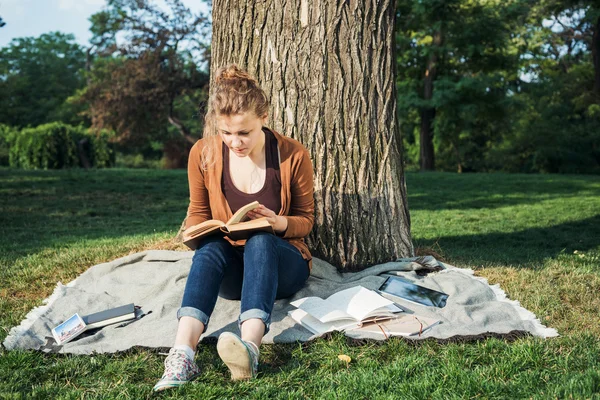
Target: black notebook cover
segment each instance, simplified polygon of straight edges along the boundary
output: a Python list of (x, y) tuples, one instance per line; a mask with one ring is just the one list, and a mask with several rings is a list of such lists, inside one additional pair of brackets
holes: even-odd
[(114, 318), (129, 314), (135, 315), (135, 309), (134, 302), (126, 305), (102, 311), (85, 316), (82, 317), (83, 321), (88, 325)]

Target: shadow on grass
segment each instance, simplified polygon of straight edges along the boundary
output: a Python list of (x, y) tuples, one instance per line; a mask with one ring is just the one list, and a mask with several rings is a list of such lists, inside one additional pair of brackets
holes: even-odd
[(566, 199), (572, 197), (578, 197), (588, 192), (592, 195), (600, 196), (600, 177), (594, 176), (499, 174), (461, 174), (439, 173), (413, 173), (407, 174), (407, 187), (410, 210), (432, 210), (437, 211), (445, 209), (491, 209), (501, 207), (538, 203), (542, 201), (558, 198)]
[(177, 231), (185, 215), (189, 196), (185, 171), (137, 170), (76, 170), (40, 171), (0, 170), (0, 204), (2, 223), (0, 227), (0, 248), (4, 257), (10, 259), (34, 253), (46, 248), (62, 248), (83, 240), (113, 239), (120, 236), (149, 235), (160, 232)]
[(510, 233), (475, 234), (454, 236), (446, 236), (433, 240), (420, 240), (415, 243), (417, 247), (429, 247), (435, 250), (439, 247), (446, 258), (450, 262), (458, 262), (479, 266), (503, 264), (522, 267), (535, 268), (541, 265), (542, 261), (547, 258), (554, 258), (563, 252), (571, 254), (576, 250), (584, 252), (596, 248), (600, 245), (600, 214), (589, 218), (548, 227), (532, 228)]
[[(101, 170), (25, 171), (0, 169), (0, 238), (0, 251), (8, 261), (49, 248), (62, 248), (83, 240), (113, 239), (120, 236), (150, 235), (157, 232), (177, 231), (185, 215), (189, 197), (185, 171), (139, 170)], [(595, 176), (488, 174), (408, 173), (407, 178), (410, 211), (435, 211), (453, 209), (488, 209), (525, 204), (534, 204), (548, 199), (593, 196), (600, 196), (600, 178)], [(586, 250), (600, 244), (598, 216), (583, 220), (565, 223), (554, 227), (532, 228), (512, 233), (475, 234), (452, 236), (441, 234), (437, 240), (416, 240), (416, 246), (439, 248), (451, 259), (472, 264), (502, 263), (531, 264), (548, 257), (554, 257), (562, 251)]]

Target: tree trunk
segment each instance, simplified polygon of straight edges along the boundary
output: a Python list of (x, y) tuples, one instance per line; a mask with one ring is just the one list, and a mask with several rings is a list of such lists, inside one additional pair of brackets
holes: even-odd
[(420, 171), (431, 171), (435, 170), (435, 165), (433, 141), (433, 123), (435, 116), (436, 108), (427, 108), (420, 111), (421, 120), (420, 133)]
[(177, 128), (182, 138), (183, 138), (188, 142), (193, 145), (197, 140), (197, 139), (191, 136), (191, 134), (187, 128), (179, 119), (174, 116), (172, 111), (171, 109), (168, 116), (168, 120), (170, 124)]
[(213, 29), (211, 55), (211, 71), (229, 63), (238, 63), (257, 78), (271, 102), (269, 126), (302, 142), (310, 151), (315, 171), (315, 227), (308, 240), (312, 254), (348, 270), (362, 269), (373, 264), (413, 255), (399, 128), (396, 111), (395, 62), (393, 51), (395, 3), (391, 1), (318, 1), (296, 0), (285, 2), (255, 2), (214, 0), (213, 5)]
[(595, 75), (594, 86), (594, 92), (598, 97), (600, 94), (600, 18), (599, 16), (593, 29), (592, 44), (592, 55)]
[(79, 159), (80, 163), (83, 168), (88, 169), (92, 167), (92, 163), (89, 157), (90, 153), (90, 148), (91, 146), (90, 141), (87, 137), (77, 142), (77, 147)]
[[(436, 109), (432, 107), (426, 107), (421, 110), (420, 115), (421, 119), (420, 138), (420, 167), (421, 171), (435, 170), (435, 165), (433, 141), (433, 124), (436, 112)], [(424, 81), (423, 100), (430, 101), (433, 97), (433, 84), (436, 78), (438, 57), (437, 50), (441, 44), (441, 32), (438, 31), (434, 33), (432, 46), (435, 48), (430, 56), (425, 72)]]

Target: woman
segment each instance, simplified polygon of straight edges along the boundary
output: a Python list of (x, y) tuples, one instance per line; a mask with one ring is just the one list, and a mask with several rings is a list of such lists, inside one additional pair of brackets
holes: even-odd
[(201, 334), (205, 331), (218, 296), (230, 299), (241, 299), (241, 312), (238, 319), (241, 337), (227, 331), (219, 336), (217, 347), (219, 355), (230, 370), (232, 380), (249, 379), (256, 375), (262, 338), (268, 331), (275, 298), (289, 297), (302, 287), (309, 276), (311, 265), (311, 256), (303, 239), (312, 229), (314, 220), (313, 171), (308, 152), (298, 141), (281, 135), (265, 127), (269, 105), (265, 93), (250, 75), (233, 64), (217, 70), (214, 92), (209, 99), (203, 138), (194, 145), (189, 155), (188, 172), (190, 201), (186, 223), (187, 227), (212, 219), (227, 221), (239, 208), (257, 199), (261, 205), (248, 215), (252, 219), (266, 217), (276, 234), (258, 232), (244, 241), (234, 242), (227, 238), (209, 236), (203, 240), (195, 251), (181, 306), (177, 314), (179, 322), (174, 346), (165, 361), (165, 372), (154, 388), (155, 392), (184, 384), (199, 375), (200, 369), (194, 362), (195, 350)]

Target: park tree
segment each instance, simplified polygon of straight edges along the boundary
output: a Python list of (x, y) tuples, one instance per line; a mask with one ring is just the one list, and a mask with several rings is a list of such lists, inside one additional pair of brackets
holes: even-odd
[(313, 254), (345, 269), (361, 269), (373, 264), (413, 254), (398, 121), (396, 110), (394, 39), (395, 2), (391, 1), (368, 2), (363, 0), (348, 2), (338, 0), (318, 3), (298, 0), (284, 3), (266, 3), (239, 1), (213, 1), (213, 27), (211, 53), (211, 70), (215, 71), (219, 66), (234, 63), (244, 67), (258, 79), (271, 101), (270, 125), (276, 130), (301, 141), (311, 153), (315, 174), (315, 226), (309, 240)]
[(0, 50), (0, 123), (16, 127), (35, 126), (50, 122), (59, 121), (75, 124), (82, 122), (77, 109), (65, 101), (86, 83), (81, 72), (85, 62), (84, 50), (76, 43), (73, 35), (54, 32), (35, 37), (14, 38), (8, 45)]
[(593, 98), (589, 98), (589, 102), (600, 102), (600, 6), (595, 1), (575, 0), (541, 0), (537, 7), (536, 22), (544, 26), (543, 32), (546, 46), (540, 47), (536, 55), (550, 59), (555, 61), (565, 73), (569, 72), (570, 67), (585, 62), (591, 62), (593, 69), (593, 78), (590, 90), (586, 90)]
[[(195, 15), (178, 0), (168, 0), (164, 9), (155, 2), (144, 0), (109, 0), (106, 9), (91, 17), (93, 35), (87, 61), (88, 79), (86, 90), (81, 94), (81, 99), (89, 104), (89, 114), (94, 129), (110, 128), (116, 132), (118, 141), (125, 146), (138, 146), (151, 140), (163, 141), (168, 146), (175, 141), (186, 141), (188, 149), (197, 139), (190, 127), (198, 117), (186, 121), (181, 119), (178, 106), (193, 104), (193, 108), (197, 107), (200, 92), (208, 83), (208, 74), (201, 70), (200, 65), (206, 55), (206, 48), (202, 41), (203, 30), (208, 20), (203, 14)], [(167, 134), (169, 124), (179, 137), (174, 139)], [(123, 36), (119, 42), (119, 35)]]
[(500, 148), (500, 155), (507, 170), (529, 172), (598, 173), (600, 168), (600, 95), (597, 90), (599, 70), (596, 57), (598, 49), (598, 26), (600, 11), (593, 2), (544, 0), (537, 3), (524, 29), (527, 33), (527, 46), (522, 58), (522, 69), (530, 79), (522, 83), (515, 98), (521, 105), (514, 128), (505, 138), (505, 145)]
[(540, 17), (545, 19), (546, 26), (553, 32), (547, 37), (551, 38), (546, 49), (554, 59), (563, 61), (562, 68), (568, 68), (568, 63), (573, 60), (590, 55), (594, 71), (593, 83), (592, 87), (594, 95), (600, 99), (600, 6), (596, 1), (584, 0), (541, 0), (537, 8)]
[[(443, 169), (452, 168), (459, 171), (481, 169), (483, 155), (497, 142), (509, 127), (510, 119), (506, 117), (515, 109), (509, 94), (519, 84), (519, 58), (523, 48), (522, 27), (529, 11), (528, 0), (489, 1), (445, 0), (399, 0), (397, 4), (397, 48), (399, 107), (403, 122), (403, 132), (409, 148), (409, 158), (418, 159), (420, 170), (434, 170), (437, 157)], [(412, 146), (417, 146), (414, 152), (410, 151)]]

